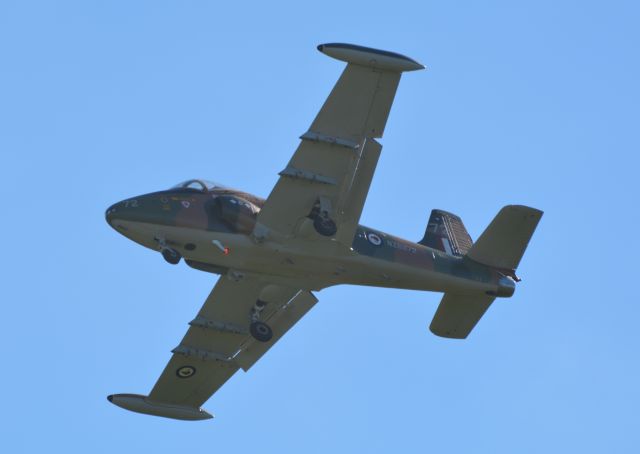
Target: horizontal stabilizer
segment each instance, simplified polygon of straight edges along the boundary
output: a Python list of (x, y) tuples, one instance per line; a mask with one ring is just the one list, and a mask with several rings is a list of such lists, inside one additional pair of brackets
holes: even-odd
[(490, 224), (467, 253), (467, 257), (479, 263), (499, 269), (510, 270), (516, 269), (543, 213), (539, 210), (521, 205), (511, 205), (503, 207)]
[(466, 338), (489, 307), (496, 297), (484, 295), (460, 295), (445, 293), (430, 325), (430, 330), (435, 334), (442, 337), (460, 339)]

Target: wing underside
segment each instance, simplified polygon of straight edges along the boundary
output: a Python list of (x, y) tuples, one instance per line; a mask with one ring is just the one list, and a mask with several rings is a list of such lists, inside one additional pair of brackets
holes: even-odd
[[(112, 402), (133, 411), (180, 419), (206, 419), (208, 414), (198, 408), (214, 393), (239, 369), (248, 370), (301, 318), (316, 304), (317, 300), (310, 292), (294, 288), (271, 284), (260, 276), (232, 273), (221, 277), (198, 314), (190, 323), (188, 331), (178, 346), (174, 348), (172, 357), (148, 396), (124, 395), (109, 396)], [(258, 300), (266, 304), (260, 317), (273, 329), (273, 336), (269, 342), (258, 342), (249, 333), (252, 310)]]
[[(331, 220), (335, 228), (315, 229), (323, 236), (330, 237), (347, 246), (351, 245), (382, 147), (375, 139), (382, 137), (402, 71), (418, 69), (422, 66), (403, 56), (356, 46), (342, 45), (325, 45), (318, 48), (324, 52), (348, 63), (332, 91), (306, 133), (301, 136), (301, 142), (266, 201), (259, 215), (255, 235), (260, 239), (268, 236), (290, 238), (304, 233), (306, 226), (319, 217)], [(386, 54), (389, 61), (384, 60)]]

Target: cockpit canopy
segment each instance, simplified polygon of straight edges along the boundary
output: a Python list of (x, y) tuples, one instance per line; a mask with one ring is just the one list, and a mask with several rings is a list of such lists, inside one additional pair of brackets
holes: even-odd
[(228, 190), (229, 188), (225, 186), (211, 181), (200, 179), (190, 179), (174, 186), (170, 189), (191, 189), (206, 193), (221, 190)]

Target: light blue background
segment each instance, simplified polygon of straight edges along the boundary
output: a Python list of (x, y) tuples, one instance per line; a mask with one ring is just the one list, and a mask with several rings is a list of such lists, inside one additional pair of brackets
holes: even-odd
[[(0, 449), (4, 452), (303, 452), (636, 453), (639, 445), (638, 222), (639, 16), (634, 2), (375, 2), (57, 2), (4, 1), (0, 6), (0, 115), (2, 282), (0, 405)], [(421, 238), (430, 210), (436, 206), (459, 214), (475, 239), (505, 203), (527, 204), (546, 211), (518, 272), (523, 278), (513, 299), (497, 301), (467, 341), (444, 340), (427, 330), (440, 294), (340, 286), (319, 292), (320, 304), (248, 373), (238, 373), (204, 406), (218, 416), (214, 421), (189, 423), (129, 413), (106, 402), (105, 395), (120, 392), (148, 393), (216, 279), (185, 266), (169, 267), (160, 256), (125, 239), (106, 225), (103, 211), (116, 200), (168, 187), (190, 177), (210, 178), (266, 197), (344, 65), (315, 51), (317, 43), (350, 42), (401, 52), (427, 65), (429, 70), (404, 75), (387, 125), (383, 152), (361, 222), (412, 240)]]

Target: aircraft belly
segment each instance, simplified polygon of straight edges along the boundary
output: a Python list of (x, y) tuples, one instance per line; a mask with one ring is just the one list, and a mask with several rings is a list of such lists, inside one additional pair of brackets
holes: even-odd
[(159, 250), (157, 238), (162, 238), (182, 254), (185, 259), (212, 265), (222, 270), (227, 269), (264, 274), (298, 281), (303, 288), (316, 290), (339, 284), (348, 284), (435, 291), (474, 292), (492, 290), (491, 283), (466, 278), (452, 274), (449, 269), (437, 263), (447, 259), (437, 258), (431, 260), (431, 254), (412, 254), (409, 260), (398, 261), (401, 256), (391, 257), (363, 254), (348, 250), (338, 243), (291, 242), (285, 246), (277, 243), (267, 242), (258, 245), (247, 235), (129, 221), (121, 223), (123, 234), (140, 244), (154, 250)]
[(274, 243), (266, 242), (258, 245), (247, 235), (221, 232), (132, 221), (123, 221), (118, 223), (119, 231), (130, 239), (157, 252), (160, 248), (158, 239), (162, 238), (169, 246), (177, 250), (185, 259), (213, 266), (221, 270), (227, 269), (279, 276), (289, 279), (296, 279), (306, 283), (307, 289), (317, 289), (336, 284), (335, 280), (336, 266), (329, 255), (325, 260), (314, 255), (322, 251), (325, 256), (328, 252), (327, 248), (302, 248), (297, 244), (287, 247)]
[(159, 239), (164, 240), (168, 246), (176, 249), (181, 255), (187, 259), (228, 267), (240, 266), (246, 258), (248, 249), (252, 243), (246, 235), (210, 231), (199, 229), (154, 224), (132, 221), (119, 221), (118, 225), (121, 233), (137, 243), (154, 250), (159, 250)]
[(454, 291), (460, 293), (484, 291), (493, 289), (492, 284), (464, 278), (447, 273), (440, 272), (432, 269), (420, 267), (363, 256), (358, 256), (344, 264), (345, 268), (354, 271), (345, 275), (348, 279), (345, 283), (357, 285), (363, 285), (440, 292)]

